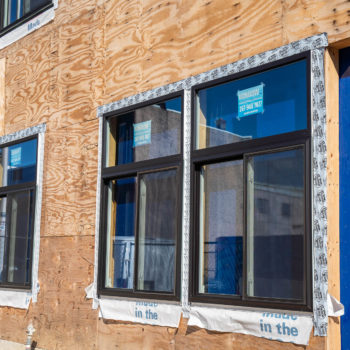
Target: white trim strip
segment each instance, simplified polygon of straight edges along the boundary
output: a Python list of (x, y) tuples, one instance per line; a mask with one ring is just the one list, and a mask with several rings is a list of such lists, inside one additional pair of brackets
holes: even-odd
[(36, 16), (30, 20), (15, 28), (0, 38), (0, 50), (10, 45), (18, 40), (22, 38), (53, 20), (55, 16), (55, 10), (58, 5), (58, 0), (55, 0), (54, 6), (48, 9), (42, 13)]

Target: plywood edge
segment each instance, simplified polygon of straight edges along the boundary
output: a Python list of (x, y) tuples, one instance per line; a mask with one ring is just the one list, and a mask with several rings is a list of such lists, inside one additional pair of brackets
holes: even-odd
[[(335, 48), (331, 47), (326, 50), (325, 57), (325, 72), (326, 94), (327, 122), (327, 197), (328, 239), (327, 246), (328, 254), (328, 289), (329, 293), (338, 299), (340, 298), (340, 273), (339, 250), (339, 72), (339, 51)], [(329, 317), (329, 326), (327, 342), (327, 350), (335, 350), (341, 348), (340, 335), (340, 318)]]
[(330, 42), (330, 44), (331, 48), (339, 50), (350, 46), (350, 38), (348, 38), (338, 41), (334, 42)]
[(1, 58), (0, 61), (0, 136), (5, 134), (4, 133), (4, 129), (5, 111), (5, 76), (6, 62), (6, 58)]

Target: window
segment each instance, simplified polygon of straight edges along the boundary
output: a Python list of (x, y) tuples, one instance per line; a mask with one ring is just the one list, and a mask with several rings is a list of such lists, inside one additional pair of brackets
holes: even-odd
[[(193, 235), (191, 252), (192, 256), (191, 301), (305, 310), (311, 310), (312, 304), (310, 205), (310, 149), (309, 54), (302, 54), (282, 61), (212, 82), (192, 87), (193, 105), (192, 166), (193, 184), (192, 205)], [(295, 208), (292, 215), (290, 207)]]
[(256, 202), (257, 211), (262, 214), (269, 214), (269, 200), (264, 198), (257, 198), (257, 204)]
[(150, 103), (139, 105), (116, 114), (108, 114), (104, 116), (104, 139), (102, 177), (102, 206), (100, 234), (101, 247), (100, 254), (99, 290), (101, 294), (166, 299), (179, 299), (180, 265), (180, 244), (182, 157), (182, 95), (177, 94), (162, 100), (156, 100)]
[(17, 26), (39, 14), (41, 12), (53, 6), (52, 0), (2, 0), (1, 4), (2, 11), (1, 24), (1, 28), (0, 35), (3, 35)]
[(31, 285), (31, 274), (34, 226), (34, 218), (36, 187), (37, 157), (37, 138), (32, 138), (24, 141), (5, 145), (0, 147), (0, 256), (0, 287), (7, 287), (26, 288), (30, 289)]
[(290, 203), (282, 203), (281, 208), (281, 215), (285, 217), (290, 217), (291, 215), (291, 207)]

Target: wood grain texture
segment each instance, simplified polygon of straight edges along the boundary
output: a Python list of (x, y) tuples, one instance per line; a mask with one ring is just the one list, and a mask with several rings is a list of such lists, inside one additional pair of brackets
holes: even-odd
[[(200, 73), (317, 33), (327, 32), (330, 43), (335, 47), (350, 46), (350, 2), (341, 0), (198, 0), (60, 0), (54, 21), (0, 51), (0, 84), (3, 79), (5, 88), (0, 95), (0, 135), (6, 134), (43, 122), (47, 123), (45, 150), (39, 277), (41, 287), (37, 303), (31, 305), (28, 311), (0, 307), (0, 338), (25, 343), (25, 328), (31, 320), (37, 329), (34, 337), (39, 347), (49, 349), (286, 349), (321, 349), (331, 348), (338, 340), (333, 336), (340, 330), (336, 320), (330, 320), (330, 339), (311, 336), (309, 347), (304, 347), (238, 334), (217, 333), (187, 326), (184, 319), (178, 329), (100, 320), (85, 297), (84, 288), (92, 282), (93, 273), (97, 164), (98, 121), (95, 112), (98, 106)], [(328, 64), (327, 92), (329, 155), (328, 175), (330, 180), (328, 190), (330, 229), (329, 251), (330, 271), (330, 292), (338, 295), (337, 198), (338, 189), (337, 116), (335, 109), (335, 90), (334, 69)]]
[(5, 113), (5, 97), (6, 85), (5, 81), (6, 63), (6, 59), (1, 57), (0, 62), (0, 134), (3, 135), (5, 131), (4, 129)]
[(312, 35), (318, 33), (327, 32), (329, 40), (331, 44), (347, 38), (350, 36), (350, 23), (349, 2), (341, 0), (324, 1), (314, 0), (285, 0), (283, 3), (283, 15), (284, 41), (285, 43), (301, 39), (303, 37)]
[[(327, 250), (328, 258), (328, 290), (331, 295), (340, 300), (340, 260), (339, 237), (339, 136), (339, 92), (338, 88), (339, 84), (339, 53), (337, 49), (331, 48), (326, 51), (325, 60), (326, 96), (327, 118), (327, 138), (328, 142), (327, 149), (327, 179), (328, 183), (327, 190), (327, 197), (328, 235)], [(329, 333), (327, 344), (329, 350), (341, 348), (340, 330), (340, 317), (336, 318), (329, 318)]]
[(45, 153), (46, 155), (45, 160), (46, 168), (44, 176), (43, 207), (44, 212), (42, 236), (49, 235), (94, 235), (95, 225), (96, 197), (97, 173), (97, 164), (98, 126), (98, 122), (95, 118), (94, 120), (64, 128), (54, 131), (48, 130)]

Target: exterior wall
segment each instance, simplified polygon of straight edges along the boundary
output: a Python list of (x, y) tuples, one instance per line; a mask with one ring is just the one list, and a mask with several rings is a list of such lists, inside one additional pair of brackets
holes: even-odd
[[(23, 343), (26, 338), (25, 329), (31, 320), (37, 330), (33, 337), (40, 348), (51, 349), (203, 349), (301, 349), (305, 347), (238, 334), (217, 333), (186, 326), (186, 320), (182, 320), (179, 329), (100, 320), (97, 311), (91, 309), (91, 301), (85, 299), (85, 287), (92, 283), (94, 271), (94, 244), (96, 197), (98, 122), (96, 115), (97, 107), (134, 94), (167, 84), (252, 55), (319, 33), (326, 32), (331, 45), (350, 38), (349, 2), (337, 0), (237, 0), (233, 2), (225, 0), (199, 1), (167, 0), (60, 0), (54, 21), (4, 49), (0, 53), (0, 95), (5, 95), (5, 104), (0, 103), (0, 136), (45, 122), (47, 126), (45, 145), (44, 178), (39, 271), (40, 292), (37, 303), (31, 304), (28, 311), (4, 307), (0, 307), (0, 338)], [(311, 336), (308, 349), (335, 349), (331, 339)], [(337, 181), (335, 176), (333, 193), (328, 194), (332, 199), (337, 197)], [(335, 323), (334, 335), (338, 336), (339, 324)], [(333, 258), (338, 256), (335, 246)]]

